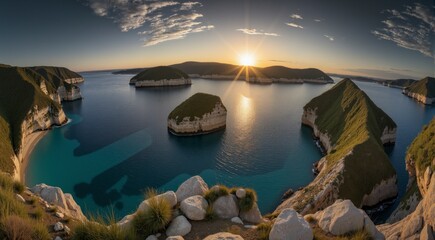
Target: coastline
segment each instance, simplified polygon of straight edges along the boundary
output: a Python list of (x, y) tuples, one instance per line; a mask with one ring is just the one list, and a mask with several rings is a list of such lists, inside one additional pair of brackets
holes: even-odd
[(47, 134), (47, 130), (43, 130), (41, 131), (37, 131), (33, 133), (26, 137), (26, 139), (23, 145), (22, 154), (23, 157), (21, 162), (20, 173), (19, 172), (21, 181), (25, 184), (25, 173), (29, 162), (29, 158), (37, 143)]

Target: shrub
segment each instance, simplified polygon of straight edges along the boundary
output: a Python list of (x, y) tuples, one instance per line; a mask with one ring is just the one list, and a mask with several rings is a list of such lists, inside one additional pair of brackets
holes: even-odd
[(240, 211), (245, 212), (251, 210), (254, 205), (257, 201), (257, 197), (255, 192), (253, 189), (245, 188), (246, 194), (244, 198), (238, 199), (238, 203), (240, 210)]
[(31, 217), (37, 220), (38, 220), (42, 219), (44, 212), (42, 208), (41, 207), (37, 207), (33, 213), (32, 212)]
[(162, 198), (153, 197), (148, 199), (148, 206), (149, 206), (146, 210), (137, 212), (133, 219), (133, 226), (136, 233), (140, 236), (145, 238), (149, 235), (156, 233), (166, 228), (172, 218), (172, 209), (170, 203), (166, 199)]
[(18, 193), (20, 194), (24, 192), (25, 188), (24, 184), (22, 184), (22, 183), (18, 181), (14, 181), (13, 184), (13, 188), (14, 192)]
[(16, 200), (15, 195), (15, 193), (8, 191), (4, 191), (0, 190), (0, 217), (6, 217), (10, 215), (14, 215), (23, 216), (21, 217), (27, 216), (27, 214), (26, 209), (24, 204)]
[(212, 205), (208, 205), (207, 209), (206, 207), (206, 212), (205, 219), (208, 220), (212, 220), (217, 218), (217, 216), (215, 212), (213, 211), (213, 207)]
[(257, 229), (259, 239), (262, 240), (268, 240), (269, 238), (269, 234), (272, 228), (272, 222), (266, 222), (258, 225), (257, 226), (256, 231)]
[(221, 185), (217, 185), (213, 187), (206, 192), (204, 198), (209, 202), (207, 203), (211, 204), (216, 201), (219, 197), (228, 195), (230, 194), (230, 190), (225, 186)]
[(41, 240), (47, 240), (51, 239), (51, 238), (46, 227), (41, 224), (36, 223), (28, 219), (13, 215), (11, 215), (2, 219), (1, 224), (0, 231), (0, 235), (2, 239), (4, 238), (10, 240), (30, 240), (34, 239)]

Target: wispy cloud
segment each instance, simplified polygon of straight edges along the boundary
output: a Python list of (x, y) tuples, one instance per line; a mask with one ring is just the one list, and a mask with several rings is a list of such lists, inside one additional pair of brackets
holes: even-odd
[(301, 15), (297, 14), (294, 14), (290, 15), (291, 18), (296, 19), (303, 19), (303, 17)]
[(200, 20), (203, 16), (202, 14), (197, 12), (195, 8), (203, 6), (198, 2), (185, 2), (181, 3), (177, 1), (135, 0), (87, 0), (90, 8), (94, 11), (96, 15), (112, 19), (114, 23), (118, 24), (122, 32), (126, 32), (144, 27), (144, 31), (138, 33), (144, 36), (144, 46), (149, 46), (170, 40), (181, 39), (192, 33), (202, 32), (213, 28), (215, 26), (203, 24)]
[(240, 31), (246, 34), (251, 35), (258, 35), (273, 36), (275, 37), (280, 36), (276, 33), (271, 33), (265, 32), (261, 30), (258, 31), (258, 30), (254, 28), (248, 29), (250, 28), (244, 28), (242, 29), (236, 29), (236, 31)]
[(323, 20), (318, 19), (314, 19), (315, 22), (321, 22)]
[(291, 27), (303, 29), (303, 26), (293, 23), (287, 23), (285, 24)]
[(405, 6), (403, 10), (399, 11), (394, 9), (384, 11), (384, 13), (388, 15), (386, 20), (382, 21), (384, 27), (371, 32), (380, 39), (394, 42), (400, 47), (416, 51), (430, 57), (434, 57), (433, 46), (433, 41), (435, 33), (435, 17), (433, 13), (435, 9), (433, 6), (425, 6), (419, 3), (415, 3), (414, 5)]
[(325, 37), (329, 39), (330, 41), (334, 41), (335, 40), (334, 37), (327, 35), (322, 35)]

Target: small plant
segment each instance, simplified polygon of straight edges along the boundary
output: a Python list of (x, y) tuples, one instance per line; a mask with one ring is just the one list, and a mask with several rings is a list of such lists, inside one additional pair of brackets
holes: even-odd
[(48, 212), (53, 213), (57, 212), (58, 209), (57, 206), (50, 206), (47, 210)]
[(37, 201), (37, 197), (33, 196), (31, 197), (26, 201), (31, 205), (34, 205)]
[(369, 233), (365, 230), (361, 230), (354, 232), (348, 235), (347, 234), (347, 239), (352, 240), (372, 240), (372, 238)]
[(4, 190), (9, 191), (13, 189), (13, 181), (10, 175), (9, 175), (5, 173), (0, 172), (0, 189)]
[(13, 184), (13, 189), (15, 193), (19, 193), (20, 194), (24, 192), (25, 188), (24, 184), (22, 184), (22, 183), (18, 181), (14, 181)]
[(204, 197), (208, 202), (210, 204), (214, 203), (218, 198), (222, 196), (226, 196), (230, 194), (230, 190), (225, 186), (221, 185), (217, 185), (213, 187), (206, 192)]
[(269, 235), (272, 228), (272, 222), (266, 222), (258, 225), (257, 226), (256, 231), (257, 229), (259, 239), (262, 240), (267, 240), (269, 239)]
[(71, 218), (69, 216), (65, 216), (62, 220), (65, 224), (67, 224), (71, 222)]
[(16, 194), (10, 191), (4, 191), (0, 190), (0, 217), (6, 217), (10, 215), (14, 215), (23, 216), (21, 217), (27, 216), (27, 212), (24, 204), (16, 200), (15, 195)]
[(264, 215), (264, 217), (270, 220), (276, 219), (280, 213), (281, 212), (275, 212), (271, 213)]
[(245, 197), (238, 199), (238, 203), (240, 210), (240, 211), (245, 212), (251, 210), (254, 205), (257, 201), (257, 197), (255, 191), (252, 189), (247, 188), (245, 189), (246, 193)]
[(314, 215), (306, 215), (305, 218), (306, 221), (310, 223), (315, 223), (316, 221), (316, 219), (312, 216)]
[(162, 198), (153, 197), (148, 199), (148, 203), (149, 207), (146, 210), (137, 212), (133, 219), (133, 224), (135, 231), (137, 235), (142, 237), (146, 237), (152, 234), (154, 234), (166, 228), (172, 218), (172, 209), (170, 203), (166, 199)]
[(37, 207), (33, 213), (32, 212), (31, 217), (35, 219), (36, 220), (41, 220), (43, 216), (44, 212), (42, 208), (41, 207)]
[(213, 211), (213, 207), (212, 205), (208, 205), (207, 209), (206, 207), (206, 212), (205, 219), (208, 220), (212, 220), (217, 218), (217, 216), (215, 212)]
[(1, 223), (0, 232), (0, 236), (5, 239), (30, 240), (34, 239), (41, 240), (47, 240), (51, 238), (46, 227), (41, 224), (39, 224), (28, 219), (13, 215), (11, 215), (2, 219)]

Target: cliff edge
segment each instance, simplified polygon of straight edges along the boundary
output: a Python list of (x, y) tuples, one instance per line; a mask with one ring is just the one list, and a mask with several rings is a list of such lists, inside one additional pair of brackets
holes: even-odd
[(425, 104), (429, 105), (435, 103), (435, 78), (431, 77), (427, 77), (413, 83), (408, 87), (407, 87), (403, 90), (403, 94), (404, 94), (424, 104)]
[(327, 152), (326, 156), (321, 159), (317, 165), (319, 173), (315, 180), (303, 189), (296, 192), (288, 199), (279, 205), (276, 211), (291, 207), (303, 214), (312, 213), (325, 208), (332, 204), (338, 199), (349, 199), (358, 207), (375, 205), (382, 201), (397, 196), (396, 173), (383, 148), (383, 144), (394, 143), (396, 136), (396, 125), (393, 120), (372, 102), (368, 96), (349, 79), (344, 79), (326, 92), (310, 101), (304, 108), (302, 123), (313, 128), (314, 134), (320, 140)]
[(180, 70), (170, 67), (164, 66), (157, 67), (146, 69), (134, 76), (130, 81), (129, 85), (135, 85), (136, 88), (141, 87), (163, 87), (174, 86), (191, 85), (191, 80), (187, 74)]
[(210, 133), (225, 128), (227, 111), (221, 100), (218, 96), (202, 93), (196, 93), (178, 106), (168, 115), (168, 130), (175, 135), (196, 135)]

